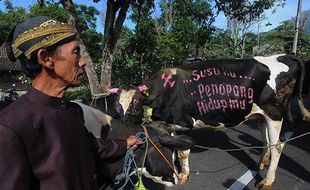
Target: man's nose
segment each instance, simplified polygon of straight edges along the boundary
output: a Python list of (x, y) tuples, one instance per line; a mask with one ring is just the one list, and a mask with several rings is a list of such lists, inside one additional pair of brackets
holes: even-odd
[(82, 56), (79, 62), (80, 67), (84, 67), (86, 64), (85, 58)]

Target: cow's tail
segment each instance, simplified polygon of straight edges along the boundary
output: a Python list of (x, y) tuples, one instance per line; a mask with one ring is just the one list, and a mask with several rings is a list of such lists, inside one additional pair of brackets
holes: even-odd
[(290, 59), (291, 59), (297, 62), (300, 69), (299, 80), (298, 79), (297, 90), (297, 95), (298, 103), (303, 119), (309, 122), (310, 122), (310, 113), (308, 109), (306, 108), (302, 99), (302, 95), (303, 85), (305, 74), (305, 69), (303, 61), (298, 58), (294, 56), (290, 56), (288, 55)]

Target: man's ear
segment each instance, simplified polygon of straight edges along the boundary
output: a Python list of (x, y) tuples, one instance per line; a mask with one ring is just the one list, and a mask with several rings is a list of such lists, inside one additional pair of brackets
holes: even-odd
[(54, 64), (51, 57), (47, 51), (45, 50), (47, 49), (40, 49), (37, 54), (38, 62), (40, 64), (47, 68), (52, 69), (54, 68)]

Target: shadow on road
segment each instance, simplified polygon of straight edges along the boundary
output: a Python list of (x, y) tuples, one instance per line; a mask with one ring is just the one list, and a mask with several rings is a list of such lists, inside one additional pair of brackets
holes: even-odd
[[(197, 130), (193, 130), (191, 135), (198, 145), (207, 147), (220, 149), (224, 150), (233, 149), (238, 149), (243, 146), (238, 146), (234, 143), (232, 143), (232, 141), (237, 142), (237, 141), (232, 140), (230, 136), (225, 133), (221, 131), (214, 132), (201, 129)], [(249, 169), (256, 170), (257, 168), (257, 164), (255, 160), (250, 156), (248, 152), (242, 150), (240, 151), (236, 151), (226, 152), (238, 160)], [(254, 143), (261, 146), (262, 144), (261, 142), (254, 138), (253, 138), (247, 134), (242, 134), (242, 135), (246, 136), (247, 142), (251, 142), (251, 144), (250, 145), (248, 144), (244, 146), (250, 146)], [(231, 179), (231, 180), (226, 181), (223, 185), (227, 188), (234, 183), (236, 179), (235, 180)], [(197, 153), (201, 152), (206, 151), (208, 150), (200, 148), (195, 148), (191, 151)], [(254, 154), (259, 155), (261, 151), (262, 150), (255, 149), (250, 151), (250, 154)], [(240, 140), (239, 143), (237, 144), (240, 144)], [(240, 139), (240, 134), (239, 137)]]
[[(255, 146), (262, 146), (261, 137), (259, 130), (256, 126), (255, 121), (247, 122), (245, 126), (237, 126), (239, 127), (228, 129), (232, 131), (230, 133), (219, 131), (214, 132), (209, 130), (199, 129), (192, 130), (192, 134), (191, 135), (198, 145), (212, 148), (216, 148), (225, 150), (230, 149), (236, 149), (244, 147)], [(309, 144), (310, 140), (310, 134), (299, 139), (294, 140), (287, 143), (282, 154), (279, 163), (279, 167), (289, 172), (299, 178), (307, 182), (310, 182), (310, 174), (309, 170), (295, 160), (297, 159), (292, 158), (293, 151), (288, 152), (285, 148), (288, 145), (292, 146), (305, 152), (308, 154), (310, 153), (310, 148)], [(259, 159), (262, 149), (258, 148), (253, 149), (238, 151), (226, 152), (228, 153), (239, 161), (248, 168), (253, 170), (257, 170), (257, 161), (252, 158), (249, 154), (255, 154)], [(298, 127), (293, 127), (285, 128), (282, 132), (290, 131), (294, 132), (293, 137), (303, 134), (310, 131), (310, 124), (300, 120), (297, 124)], [(223, 185), (227, 188), (234, 183), (236, 179), (227, 180)], [(262, 173), (257, 175), (255, 178), (258, 183), (266, 173), (266, 169)], [(195, 148), (191, 151), (197, 153), (205, 151), (209, 151), (202, 148)]]

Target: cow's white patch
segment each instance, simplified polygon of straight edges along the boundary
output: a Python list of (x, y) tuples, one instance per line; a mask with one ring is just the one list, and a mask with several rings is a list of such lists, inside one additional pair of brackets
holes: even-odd
[(257, 60), (257, 61), (267, 66), (269, 69), (271, 73), (270, 78), (267, 82), (268, 85), (274, 90), (276, 90), (276, 82), (275, 80), (278, 75), (282, 72), (287, 72), (289, 69), (290, 68), (286, 65), (278, 61), (277, 58), (286, 54), (281, 54), (279, 55), (275, 55), (267, 57), (257, 56), (253, 58)]
[(278, 164), (284, 145), (284, 143), (280, 144), (276, 144), (279, 143), (279, 137), (282, 125), (282, 123), (283, 119), (279, 121), (272, 120), (271, 118), (267, 117), (266, 116), (266, 120), (268, 124), (268, 135), (270, 142), (271, 145), (275, 145), (277, 146), (272, 146), (270, 147), (271, 153), (271, 160), (265, 179), (262, 180), (262, 183), (264, 183), (264, 185), (270, 185), (274, 182), (275, 178), (275, 172), (277, 168)]
[(119, 102), (121, 105), (123, 109), (124, 114), (123, 112), (124, 116), (125, 115), (127, 110), (128, 110), (130, 104), (136, 91), (137, 90), (129, 90), (127, 91), (122, 89), (121, 93), (120, 94)]
[(190, 169), (189, 168), (189, 159), (190, 149), (188, 150), (182, 151), (178, 151), (178, 156), (181, 160), (182, 164), (182, 169), (181, 174), (182, 174), (187, 177), (189, 176)]
[[(143, 175), (148, 178), (152, 179), (154, 182), (164, 185), (168, 187), (174, 186), (175, 185), (171, 182), (167, 181), (165, 181), (161, 178), (163, 177), (153, 176), (147, 171), (145, 167), (143, 169), (142, 167), (142, 171), (140, 167), (139, 170), (141, 170)], [(175, 184), (178, 184), (178, 180), (176, 175), (174, 173), (173, 175), (175, 182)]]
[(301, 98), (300, 100), (299, 98), (298, 103), (299, 107), (303, 117), (303, 120), (310, 121), (310, 115), (309, 111), (305, 107)]
[(251, 118), (251, 119), (255, 119), (255, 117), (253, 118), (253, 115), (255, 115), (259, 114), (265, 116), (265, 113), (257, 104), (253, 103), (252, 106), (252, 108), (249, 114), (246, 116), (244, 117), (247, 119)]
[(215, 126), (205, 124), (204, 122), (200, 120), (196, 120), (195, 118), (192, 118), (193, 122), (193, 127), (196, 128), (205, 128), (215, 130), (223, 129), (225, 126), (223, 123), (219, 123), (219, 125)]
[(104, 126), (111, 126), (112, 117), (96, 109), (82, 103), (73, 101), (74, 102), (78, 104), (82, 109), (83, 111), (84, 119), (85, 123), (84, 123), (86, 128), (98, 138), (100, 138), (103, 125)]
[(177, 71), (177, 69), (169, 69), (171, 73), (171, 74), (176, 75)]

